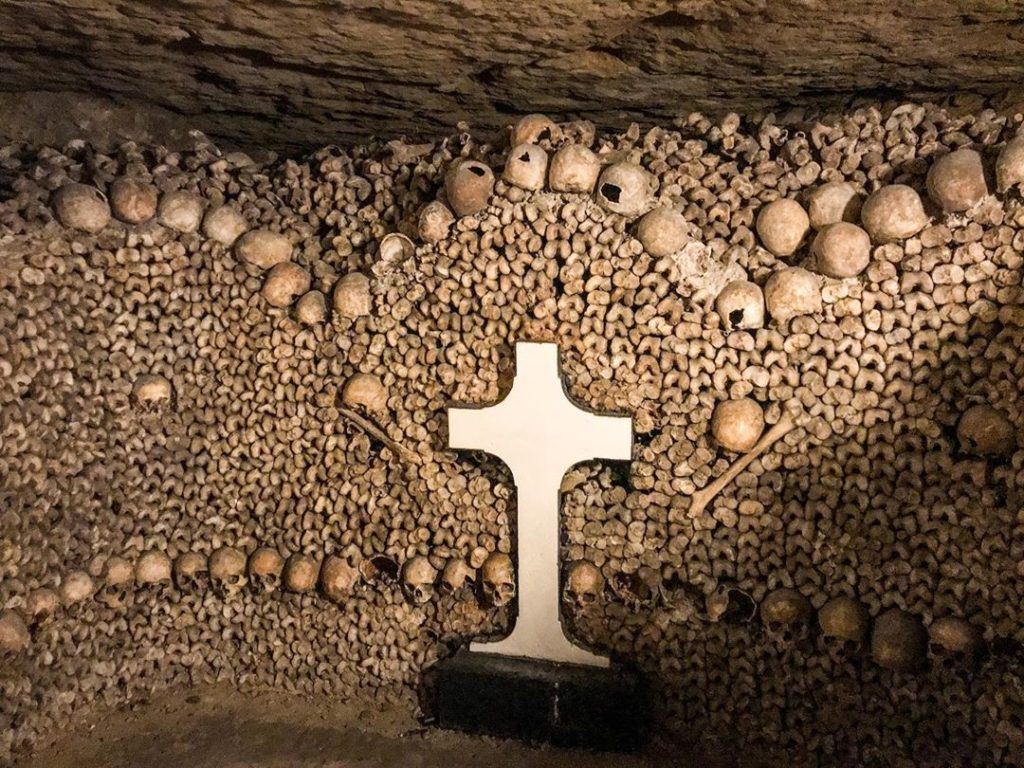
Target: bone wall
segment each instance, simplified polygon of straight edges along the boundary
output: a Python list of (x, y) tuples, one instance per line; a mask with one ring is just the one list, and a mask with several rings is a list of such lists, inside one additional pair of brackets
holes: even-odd
[[(5, 758), (30, 751), (92, 702), (120, 703), (159, 688), (220, 680), (239, 686), (412, 703), (422, 668), (473, 636), (497, 633), (509, 622), (507, 560), (516, 499), (508, 472), (487, 455), (446, 451), (446, 406), (495, 401), (509, 384), (515, 340), (558, 341), (569, 393), (585, 407), (635, 416), (632, 464), (573, 468), (564, 480), (566, 608), (578, 640), (649, 671), (657, 687), (656, 733), (699, 752), (813, 765), (1019, 765), (1024, 721), (1021, 663), (1022, 328), (1021, 251), (1024, 214), (1011, 161), (1022, 118), (982, 109), (959, 118), (931, 105), (869, 106), (844, 115), (682, 117), (675, 127), (597, 136), (591, 124), (525, 120), (511, 133), (516, 152), (460, 134), (432, 144), (377, 143), (262, 164), (203, 140), (181, 154), (127, 143), (108, 156), (79, 141), (62, 148), (10, 145), (0, 152), (5, 201), (0, 209), (0, 603), (0, 708)], [(839, 253), (853, 277), (826, 277), (839, 263), (813, 230), (837, 215), (860, 223), (870, 239)], [(735, 315), (724, 298), (739, 279), (753, 283), (765, 316)], [(983, 168), (929, 176), (940, 158), (964, 147), (978, 150)], [(836, 214), (821, 213), (823, 184), (844, 181), (855, 193)], [(759, 438), (780, 433), (722, 489), (706, 493)], [(838, 596), (855, 597), (849, 618), (829, 623)], [(724, 419), (721, 404), (748, 399), (756, 406)], [(902, 184), (911, 197), (885, 201)]]

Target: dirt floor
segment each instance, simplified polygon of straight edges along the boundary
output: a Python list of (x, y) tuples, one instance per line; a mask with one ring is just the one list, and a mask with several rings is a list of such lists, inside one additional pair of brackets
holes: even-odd
[(515, 766), (525, 768), (629, 768), (651, 764), (637, 757), (591, 754), (530, 747), (517, 743), (483, 739), (420, 727), (410, 713), (399, 711), (380, 712), (329, 701), (315, 701), (278, 694), (245, 695), (232, 690), (217, 688), (165, 694), (131, 710), (95, 711), (53, 745), (19, 764), (19, 768), (283, 768), (373, 768), (391, 766), (406, 768), (485, 768), (489, 766)]

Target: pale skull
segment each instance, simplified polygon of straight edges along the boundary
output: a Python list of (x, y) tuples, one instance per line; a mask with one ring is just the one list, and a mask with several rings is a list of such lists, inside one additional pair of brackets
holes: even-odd
[(156, 597), (166, 597), (172, 589), (172, 561), (163, 551), (151, 550), (142, 554), (135, 567), (135, 581), (140, 588)]
[(485, 602), (491, 606), (500, 607), (508, 605), (515, 598), (516, 587), (513, 563), (509, 555), (500, 552), (490, 554), (483, 563), (481, 567), (481, 573), (482, 591)]
[(206, 556), (197, 552), (185, 552), (177, 557), (174, 563), (174, 576), (176, 585), (180, 591), (188, 593), (198, 592), (203, 586), (208, 576), (208, 561)]
[(86, 571), (78, 570), (70, 573), (64, 578), (60, 586), (61, 601), (66, 608), (73, 612), (81, 605), (95, 594), (96, 586), (92, 577)]
[(246, 569), (247, 561), (244, 553), (234, 547), (221, 547), (212, 553), (209, 559), (209, 570), (211, 582), (215, 591), (222, 597), (233, 597), (239, 594), (245, 587), (247, 583)]
[(102, 571), (102, 582), (95, 594), (97, 601), (110, 608), (118, 608), (124, 606), (131, 592), (134, 581), (134, 567), (127, 559), (117, 556), (112, 556), (107, 559)]
[(269, 547), (260, 547), (250, 555), (248, 563), (248, 575), (249, 585), (254, 593), (268, 595), (279, 589), (281, 582), (281, 576), (284, 565), (284, 560), (277, 550)]
[(802, 641), (806, 637), (811, 610), (811, 605), (805, 597), (794, 589), (780, 588), (768, 593), (761, 605), (762, 618), (769, 639), (780, 648), (788, 648)]
[(455, 557), (448, 560), (443, 569), (440, 582), (440, 591), (446, 595), (458, 595), (475, 588), (476, 580), (476, 572), (464, 558)]
[(401, 577), (403, 591), (408, 600), (418, 605), (427, 604), (434, 596), (435, 583), (438, 573), (426, 556), (415, 556), (404, 563), (402, 568)]
[(29, 646), (31, 638), (28, 628), (19, 614), (12, 610), (0, 611), (0, 657), (7, 657), (15, 655), (23, 651)]
[(562, 596), (563, 603), (571, 609), (578, 612), (583, 611), (596, 604), (600, 598), (604, 584), (604, 579), (599, 568), (591, 562), (584, 560), (572, 562), (567, 568)]
[(286, 560), (282, 574), (282, 578), (285, 589), (290, 592), (299, 594), (313, 591), (316, 586), (320, 569), (318, 563), (311, 557), (298, 553), (294, 553)]

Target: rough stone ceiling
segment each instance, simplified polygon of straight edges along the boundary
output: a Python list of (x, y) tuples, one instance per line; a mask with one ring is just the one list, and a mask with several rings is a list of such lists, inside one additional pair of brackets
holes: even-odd
[(986, 0), (929, 0), (895, 3), (890, 0), (551, 0), (179, 0), (9, 0), (0, 5), (0, 54), (4, 62), (1, 90), (70, 92), (113, 99), (116, 103), (164, 109), (219, 138), (244, 147), (290, 148), (384, 136), (440, 134), (464, 119), (477, 128), (498, 127), (514, 114), (532, 111), (589, 118), (602, 125), (617, 126), (634, 119), (662, 118), (692, 109), (740, 109), (847, 97), (858, 92), (909, 93), (999, 89), (1024, 77), (1024, 19), (1019, 4)]

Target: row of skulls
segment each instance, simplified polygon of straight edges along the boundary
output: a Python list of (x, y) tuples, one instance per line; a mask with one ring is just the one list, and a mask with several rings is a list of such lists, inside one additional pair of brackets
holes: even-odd
[(438, 570), (426, 556), (415, 556), (400, 565), (384, 554), (355, 562), (349, 557), (330, 555), (319, 562), (309, 555), (295, 553), (286, 558), (275, 548), (263, 546), (248, 555), (239, 548), (224, 546), (207, 555), (193, 551), (183, 553), (173, 561), (161, 551), (147, 551), (134, 563), (119, 555), (97, 560), (91, 569), (73, 571), (63, 577), (57, 590), (44, 587), (28, 592), (18, 609), (9, 609), (0, 614), (0, 655), (16, 654), (29, 646), (31, 630), (51, 620), (62, 607), (72, 613), (90, 598), (111, 609), (127, 606), (133, 594), (167, 597), (175, 590), (182, 594), (197, 594), (208, 586), (221, 598), (232, 599), (247, 591), (257, 596), (278, 593), (307, 594), (318, 591), (325, 599), (340, 604), (360, 588), (381, 582), (399, 584), (406, 598), (415, 605), (424, 605), (440, 594), (464, 598), (477, 597), (486, 607), (506, 607), (515, 596), (514, 566), (508, 554), (477, 549), (467, 559), (451, 558)]

